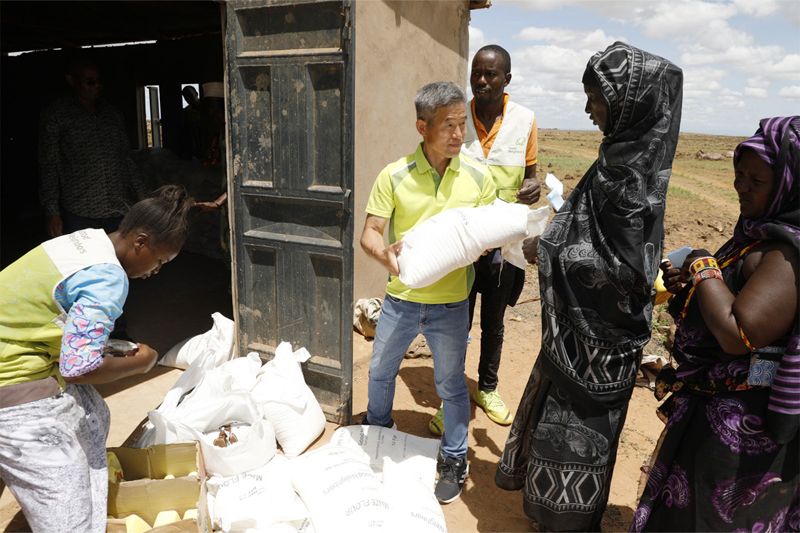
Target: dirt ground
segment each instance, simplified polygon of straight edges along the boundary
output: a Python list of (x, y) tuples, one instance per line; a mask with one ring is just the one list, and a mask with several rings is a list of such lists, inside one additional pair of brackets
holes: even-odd
[[(685, 245), (707, 248), (713, 252), (730, 236), (738, 214), (738, 206), (732, 185), (733, 177), (731, 160), (698, 162), (693, 155), (699, 150), (723, 153), (734, 148), (739, 138), (685, 134), (681, 136), (669, 190), (665, 228), (665, 252)], [(450, 532), (502, 532), (537, 531), (522, 511), (521, 493), (503, 491), (495, 487), (493, 478), (509, 429), (495, 424), (473, 405), (469, 434), (470, 475), (461, 499), (443, 508)], [(663, 426), (654, 414), (657, 404), (648, 388), (636, 387), (622, 436), (607, 509), (602, 526), (604, 531), (624, 531), (628, 529), (635, 507), (641, 475), (640, 467), (652, 451)], [(505, 342), (499, 380), (501, 395), (511, 408), (517, 406), (539, 349), (540, 341), (540, 315), (536, 269), (529, 266), (526, 285), (518, 305), (507, 312)], [(112, 427), (108, 445), (119, 445), (151, 408), (156, 407), (165, 392), (177, 378), (179, 371), (160, 369), (146, 379), (130, 379), (102, 391), (112, 409)], [(394, 416), (400, 430), (420, 436), (428, 436), (427, 423), (440, 404), (433, 383), (432, 359), (421, 357), (405, 360), (399, 374), (394, 407)], [(600, 133), (551, 130), (540, 130), (540, 177), (551, 171), (564, 181), (568, 193), (595, 158)], [(365, 411), (367, 399), (367, 372), (372, 343), (354, 333), (353, 408), (356, 419)], [(25, 523), (16, 503), (6, 489), (0, 498), (0, 531), (25, 531)], [(468, 384), (471, 390), (476, 387), (480, 337), (479, 327), (474, 326), (466, 363)], [(669, 323), (658, 308), (654, 338), (644, 353), (666, 353), (665, 346)], [(150, 311), (152, 319), (167, 320), (163, 303)], [(160, 339), (161, 349), (186, 336), (173, 333), (173, 337)], [(330, 423), (315, 446), (327, 442), (335, 427)], [(166, 271), (154, 281), (163, 284), (171, 283)], [(212, 300), (205, 305), (219, 305), (220, 311), (226, 304)], [(204, 331), (210, 324), (201, 327), (199, 321), (194, 332)]]

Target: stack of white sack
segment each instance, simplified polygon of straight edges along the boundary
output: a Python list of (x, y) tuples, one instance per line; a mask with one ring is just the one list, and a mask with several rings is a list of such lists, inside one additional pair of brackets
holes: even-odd
[[(198, 355), (166, 395), (161, 405), (147, 415), (149, 420), (142, 435), (136, 443), (137, 447), (199, 440), (208, 473), (230, 476), (263, 466), (276, 454), (276, 439), (287, 456), (297, 456), (324, 432), (325, 420), (322, 408), (305, 382), (300, 365), (311, 356), (304, 347), (293, 353), (290, 343), (283, 342), (278, 346), (274, 359), (263, 365), (257, 353), (226, 361), (214, 368), (215, 359), (210, 352)], [(224, 447), (214, 445), (222, 428), (229, 426), (237, 439)], [(211, 335), (220, 328), (216, 327), (204, 335)], [(232, 350), (233, 337), (227, 350)]]
[(544, 231), (550, 211), (549, 207), (534, 209), (522, 204), (513, 204), (497, 199), (492, 204), (484, 206), (448, 209), (418, 224), (403, 237), (403, 244), (398, 260), (401, 281), (410, 288), (422, 288), (434, 283), (456, 269), (470, 265), (480, 257), (485, 250), (500, 248), (504, 259), (515, 266), (524, 269), (526, 264), (522, 251), (522, 242), (527, 238), (538, 236)]
[(420, 482), (428, 486), (428, 491), (432, 492), (435, 483), (436, 471), (436, 461), (440, 440), (418, 437), (392, 429), (379, 426), (371, 426), (356, 425), (339, 428), (333, 433), (330, 444), (336, 446), (346, 447), (356, 451), (363, 460), (367, 461), (374, 472), (382, 474), (385, 459), (403, 467)]
[(248, 531), (322, 533), (345, 531), (381, 531), (427, 533), (446, 533), (446, 522), (440, 506), (433, 493), (439, 440), (415, 437), (392, 429), (373, 426), (350, 426), (336, 430), (329, 443), (291, 460), (278, 453), (266, 466), (233, 476), (211, 476), (202, 487), (201, 501), (205, 503), (206, 513), (201, 513), (203, 530), (231, 532)]
[(313, 533), (308, 510), (293, 488), (290, 460), (281, 455), (276, 455), (268, 464), (257, 469), (230, 477), (220, 476), (211, 476), (202, 487), (201, 501), (205, 501), (207, 513), (209, 523), (204, 530), (230, 532), (238, 531), (279, 532), (294, 532)]
[(337, 430), (328, 444), (292, 460), (292, 473), (294, 488), (308, 508), (316, 533), (347, 531), (413, 531), (417, 533), (446, 533), (446, 522), (440, 506), (433, 493), (439, 441), (412, 436), (395, 430), (376, 426), (349, 426)]
[(384, 500), (388, 503), (392, 513), (391, 530), (401, 532), (412, 531), (416, 533), (446, 533), (447, 529), (445, 518), (440, 505), (434, 494), (436, 466), (440, 440), (419, 437), (391, 429), (378, 426), (349, 426), (335, 430), (330, 443), (357, 451), (363, 460), (368, 461), (373, 472), (381, 476)]

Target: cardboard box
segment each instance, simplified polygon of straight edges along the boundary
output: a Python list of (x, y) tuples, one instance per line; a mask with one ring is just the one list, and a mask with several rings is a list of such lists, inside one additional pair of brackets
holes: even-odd
[[(200, 479), (205, 475), (197, 443), (179, 443), (181, 444), (159, 445), (141, 449), (124, 447), (107, 449), (118, 457), (124, 473), (125, 482), (113, 483), (109, 482), (108, 501), (108, 509), (109, 521), (107, 531), (124, 531), (124, 521), (111, 519), (122, 519), (132, 514), (136, 514), (149, 524), (153, 524), (159, 512), (169, 510), (177, 511), (181, 517), (189, 509), (197, 508), (200, 488)], [(174, 476), (174, 479), (163, 479), (168, 475)], [(191, 531), (196, 531), (198, 526), (192, 525)]]

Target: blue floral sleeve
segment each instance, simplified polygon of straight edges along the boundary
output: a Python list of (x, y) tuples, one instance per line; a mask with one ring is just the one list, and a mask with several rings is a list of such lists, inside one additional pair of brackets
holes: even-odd
[(54, 297), (67, 313), (62, 340), (60, 359), (60, 371), (62, 376), (75, 377), (91, 372), (101, 364), (103, 350), (116, 320), (122, 313), (122, 308), (128, 294), (128, 278), (120, 266), (109, 264), (100, 264), (88, 267), (75, 273), (64, 280), (56, 287)]

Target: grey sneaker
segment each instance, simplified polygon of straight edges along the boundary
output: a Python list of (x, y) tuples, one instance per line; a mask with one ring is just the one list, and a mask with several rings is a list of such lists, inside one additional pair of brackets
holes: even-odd
[(437, 469), (439, 476), (435, 488), (435, 495), (438, 501), (442, 504), (450, 503), (458, 498), (462, 491), (469, 469), (466, 458), (459, 459), (450, 457), (444, 457), (440, 454), (437, 463)]

